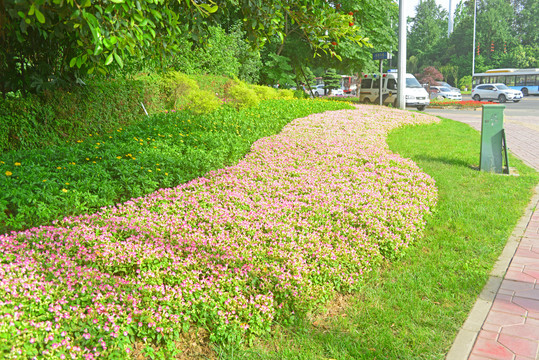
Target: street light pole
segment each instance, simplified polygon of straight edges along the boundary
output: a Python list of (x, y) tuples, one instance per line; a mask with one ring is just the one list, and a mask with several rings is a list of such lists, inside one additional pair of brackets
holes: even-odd
[(406, 59), (407, 55), (406, 42), (406, 31), (405, 4), (405, 0), (399, 0), (399, 32), (398, 55), (398, 68), (397, 91), (397, 107), (404, 110), (406, 106), (405, 99), (406, 73)]
[[(476, 18), (477, 0), (474, 0), (474, 18), (473, 35), (472, 64), (472, 81), (475, 74), (475, 53), (476, 33)], [(472, 86), (473, 88), (473, 83)]]

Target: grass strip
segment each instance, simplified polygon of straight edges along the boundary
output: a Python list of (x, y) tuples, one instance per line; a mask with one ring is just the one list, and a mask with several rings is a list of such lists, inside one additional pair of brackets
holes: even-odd
[(487, 280), (490, 272), (518, 220), (523, 214), (539, 178), (538, 173), (511, 156), (510, 162), (520, 176), (503, 176), (474, 170), (479, 162), (480, 135), (466, 124), (444, 119), (438, 124), (410, 126), (394, 130), (387, 139), (391, 150), (411, 159), (436, 180), (439, 193), (438, 206), (428, 221), (424, 238), (409, 249), (405, 257), (372, 274), (361, 291), (352, 296), (335, 299), (333, 303), (318, 314), (299, 318), (293, 327), (277, 327), (274, 337), (248, 350), (218, 348), (217, 352), (222, 359), (443, 359)]

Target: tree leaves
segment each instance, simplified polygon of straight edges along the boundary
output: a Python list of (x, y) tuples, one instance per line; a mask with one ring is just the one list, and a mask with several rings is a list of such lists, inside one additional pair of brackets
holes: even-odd
[[(10, 86), (32, 87), (30, 79), (39, 76), (45, 83), (59, 75), (72, 80), (77, 78), (79, 69), (86, 73), (100, 72), (110, 69), (112, 65), (123, 68), (128, 58), (141, 59), (151, 54), (157, 59), (167, 59), (168, 55), (176, 52), (182, 39), (184, 21), (199, 21), (218, 10), (217, 5), (210, 1), (198, 5), (194, 0), (167, 1), (161, 0), (112, 0), (97, 5), (90, 0), (81, 0), (76, 3), (72, 0), (18, 0), (6, 2), (0, 35), (0, 46), (0, 72), (9, 72), (12, 79), (22, 78), (22, 82), (10, 80)], [(24, 71), (27, 75), (23, 78), (20, 67), (13, 65), (22, 61), (27, 64)], [(188, 19), (179, 17), (185, 13), (187, 8), (196, 13)], [(5, 84), (1, 83), (0, 88), (5, 89)]]
[(114, 53), (114, 57), (116, 61), (121, 68), (123, 68), (124, 64), (122, 58), (116, 53)]

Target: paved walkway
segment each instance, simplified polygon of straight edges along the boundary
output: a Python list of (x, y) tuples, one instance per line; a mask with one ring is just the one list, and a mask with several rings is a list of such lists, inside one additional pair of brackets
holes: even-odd
[[(506, 360), (522, 360), (539, 359), (539, 185), (525, 213), (515, 229), (493, 270), (489, 280), (469, 315), (446, 358), (448, 360)], [(511, 152), (530, 166), (539, 170), (539, 123), (522, 122), (517, 119), (506, 118), (504, 127), (506, 131), (508, 147)], [(456, 111), (431, 109), (428, 113), (467, 123), (480, 131), (481, 125), (481, 111)]]

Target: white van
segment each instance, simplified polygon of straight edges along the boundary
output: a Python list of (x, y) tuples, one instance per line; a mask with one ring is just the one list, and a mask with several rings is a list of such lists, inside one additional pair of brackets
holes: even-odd
[[(424, 110), (426, 106), (430, 104), (429, 96), (427, 92), (412, 74), (406, 74), (406, 81), (405, 96), (406, 106), (415, 107), (420, 111)], [(361, 81), (360, 96), (360, 102), (367, 103), (379, 104), (379, 98), (380, 74), (371, 74), (369, 75), (364, 75)], [(398, 75), (396, 72), (382, 73), (382, 96), (383, 104), (391, 104), (396, 108), (397, 96), (397, 81)]]

